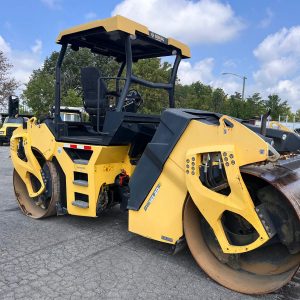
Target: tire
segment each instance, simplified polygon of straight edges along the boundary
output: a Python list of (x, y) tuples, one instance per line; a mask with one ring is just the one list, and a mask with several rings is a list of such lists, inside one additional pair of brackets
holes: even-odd
[[(26, 215), (32, 218), (38, 219), (47, 217), (52, 216), (56, 214), (56, 204), (60, 198), (60, 180), (58, 171), (54, 163), (50, 161), (45, 161), (42, 167), (44, 171), (47, 182), (47, 186), (46, 190), (40, 196), (32, 198), (29, 195), (25, 184), (20, 177), (15, 169), (13, 173), (13, 181), (14, 189), (17, 201), (22, 212)], [(37, 185), (39, 181), (36, 181), (33, 176), (32, 181), (33, 186)]]

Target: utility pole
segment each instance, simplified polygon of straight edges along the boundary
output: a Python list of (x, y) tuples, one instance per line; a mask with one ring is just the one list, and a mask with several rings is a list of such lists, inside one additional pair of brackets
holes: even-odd
[(245, 98), (245, 86), (247, 77), (243, 75), (240, 75), (235, 73), (227, 72), (223, 72), (222, 75), (231, 75), (241, 78), (243, 80), (242, 91), (242, 100), (246, 99)]

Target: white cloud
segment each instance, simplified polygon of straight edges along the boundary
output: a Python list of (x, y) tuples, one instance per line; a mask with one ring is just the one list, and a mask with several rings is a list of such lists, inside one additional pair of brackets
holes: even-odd
[(300, 45), (299, 41), (300, 37), (300, 26), (296, 26), (289, 29), (284, 28), (277, 32), (266, 37), (259, 45), (254, 51), (254, 55), (261, 61), (271, 60), (289, 55), (289, 56), (300, 57)]
[(180, 79), (180, 83), (184, 85), (193, 83), (194, 82), (199, 81), (207, 85), (210, 85), (215, 88), (223, 88), (226, 94), (233, 94), (236, 92), (241, 92), (242, 88), (242, 80), (232, 76), (222, 76), (220, 73), (217, 77), (214, 73), (215, 59), (211, 57), (210, 58), (206, 58), (197, 62), (193, 64), (191, 62), (183, 60), (180, 65), (178, 72), (178, 78)]
[(237, 67), (237, 64), (234, 59), (230, 59), (226, 60), (223, 64), (224, 68), (226, 68), (233, 69)]
[(190, 84), (194, 82), (199, 81), (208, 83), (212, 81), (213, 77), (212, 71), (214, 66), (214, 59), (212, 58), (207, 58), (197, 62), (193, 65), (188, 61), (182, 61), (179, 68), (178, 72), (178, 76), (181, 84)]
[(259, 90), (264, 91), (265, 94), (270, 93), (278, 93), (283, 100), (288, 100), (293, 109), (299, 108), (300, 100), (300, 87), (299, 89), (300, 79), (299, 75), (300, 73), (300, 26), (296, 26), (288, 29), (284, 28), (275, 33), (268, 36), (263, 40), (253, 52), (260, 64), (259, 69), (253, 73), (255, 84)]
[(26, 51), (21, 51), (12, 48), (10, 44), (0, 35), (0, 48), (13, 66), (11, 74), (14, 78), (22, 84), (21, 89), (23, 88), (25, 83), (27, 83), (31, 74), (33, 70), (39, 68), (42, 64), (41, 52), (42, 48), (42, 43), (40, 40), (36, 40), (34, 45), (31, 48), (31, 52), (30, 50)]
[(89, 12), (84, 15), (85, 19), (90, 20), (92, 20), (97, 18), (97, 14), (94, 12)]
[[(215, 88), (222, 88), (225, 92), (226, 94), (231, 95), (236, 93), (234, 92), (242, 93), (242, 80), (235, 77), (225, 76), (226, 75), (222, 76), (221, 75), (219, 76), (214, 78), (210, 85), (214, 87)], [(245, 97), (247, 97), (249, 89), (248, 88), (248, 92), (246, 89), (246, 93)]]
[(267, 95), (272, 94), (278, 94), (284, 100), (288, 100), (289, 105), (292, 107), (293, 111), (296, 111), (300, 106), (300, 76), (298, 76), (292, 79), (280, 80), (277, 83), (266, 88), (263, 94), (267, 96)]
[(52, 9), (59, 9), (63, 8), (61, 6), (61, 0), (41, 0), (41, 2), (49, 8)]
[(283, 58), (279, 58), (265, 61), (261, 66), (261, 68), (255, 72), (254, 73), (254, 79), (258, 82), (262, 84), (273, 84), (277, 82), (280, 78), (288, 76), (295, 73), (297, 71), (298, 67), (295, 63), (294, 59), (290, 57), (281, 57)]
[(5, 54), (9, 54), (11, 51), (10, 45), (6, 42), (2, 36), (0, 36), (0, 47), (1, 51)]
[(273, 19), (274, 15), (273, 11), (269, 8), (267, 8), (266, 11), (266, 17), (261, 20), (258, 27), (263, 28), (267, 28), (271, 23)]
[(42, 47), (42, 41), (38, 39), (34, 42), (36, 43), (31, 47), (32, 52), (36, 54), (37, 54), (41, 53)]
[(116, 6), (111, 15), (120, 14), (124, 16), (146, 25), (149, 29), (166, 36), (170, 36), (189, 43), (198, 44), (221, 43), (235, 38), (244, 27), (244, 25), (240, 18), (236, 16), (230, 5), (222, 3), (217, 0), (202, 0), (198, 1), (184, 0), (124, 0)]

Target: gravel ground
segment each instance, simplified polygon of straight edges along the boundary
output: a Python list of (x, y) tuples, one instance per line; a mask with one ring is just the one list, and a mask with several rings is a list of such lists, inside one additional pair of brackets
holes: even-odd
[(276, 294), (252, 297), (239, 294), (222, 287), (209, 279), (203, 271), (198, 267), (187, 249), (175, 255), (171, 255), (169, 249), (166, 245), (135, 235), (127, 231), (127, 215), (122, 213), (116, 208), (107, 212), (97, 219), (69, 216), (53, 217), (42, 220), (34, 220), (24, 216), (19, 209), (14, 196), (12, 181), (12, 166), (9, 156), (9, 147), (0, 147), (0, 299), (51, 299), (55, 298), (68, 299), (218, 299), (287, 299), (288, 295), (293, 299), (300, 299), (299, 288), (299, 283), (293, 283)]

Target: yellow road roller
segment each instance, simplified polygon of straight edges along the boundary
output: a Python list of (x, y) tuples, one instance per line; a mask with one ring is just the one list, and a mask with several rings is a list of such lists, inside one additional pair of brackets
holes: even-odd
[[(38, 219), (54, 215), (66, 214), (89, 217), (101, 217), (102, 212), (116, 205), (129, 214), (128, 230), (136, 234), (176, 246), (185, 240), (197, 264), (214, 280), (227, 288), (246, 294), (259, 294), (272, 292), (289, 282), (297, 271), (300, 263), (300, 157), (297, 153), (300, 148), (299, 135), (277, 129), (267, 128), (265, 122), (259, 128), (247, 122), (217, 113), (191, 109), (175, 108), (174, 91), (177, 72), (181, 60), (191, 57), (188, 46), (172, 38), (163, 37), (144, 26), (121, 16), (91, 22), (65, 30), (58, 35), (57, 42), (61, 47), (56, 67), (55, 116), (39, 121), (32, 117), (24, 127), (15, 130), (11, 142), (11, 156), (14, 167), (13, 181), (16, 198), (23, 213), (32, 218)], [(73, 122), (63, 121), (60, 114), (61, 102), (61, 67), (68, 46), (74, 51), (84, 47), (97, 54), (113, 57), (119, 64), (119, 70), (114, 77), (104, 77), (96, 67), (86, 67), (81, 70), (81, 78), (84, 108), (89, 117), (89, 122)], [(171, 56), (175, 58), (168, 82), (152, 82), (134, 75), (132, 65), (142, 59)], [(140, 114), (144, 98), (139, 91), (138, 86), (166, 90), (170, 106), (159, 115)]]
[(26, 121), (33, 115), (27, 114), (19, 114), (19, 98), (15, 96), (11, 95), (8, 99), (8, 113), (2, 114), (1, 113), (1, 117), (4, 117), (2, 126), (0, 128), (0, 146), (1, 146), (5, 143), (10, 143), (10, 139), (12, 135), (14, 130), (26, 123)]
[(24, 117), (12, 117), (6, 116), (4, 120), (3, 124), (0, 128), (0, 146), (1, 146), (5, 143), (9, 143), (10, 141), (10, 139), (14, 130), (22, 125), (22, 124), (27, 120), (22, 118)]

